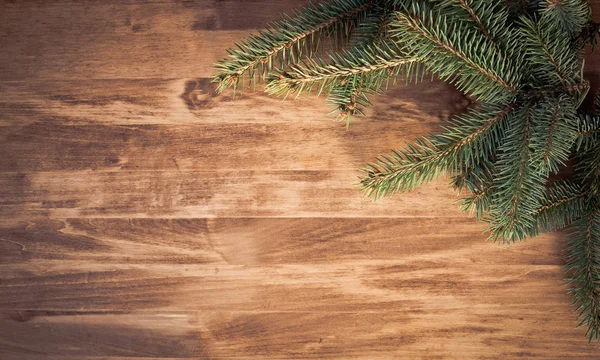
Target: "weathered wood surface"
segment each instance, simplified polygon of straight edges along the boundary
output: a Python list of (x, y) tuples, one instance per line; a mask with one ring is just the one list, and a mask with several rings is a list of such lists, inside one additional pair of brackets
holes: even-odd
[[(600, 346), (587, 344), (583, 329), (578, 329), (562, 274), (562, 239), (558, 233), (519, 244), (501, 247), (485, 241), (485, 226), (455, 209), (456, 194), (441, 179), (408, 195), (373, 203), (356, 192), (356, 169), (374, 156), (437, 128), (448, 116), (464, 108), (469, 102), (442, 82), (397, 88), (376, 100), (368, 118), (356, 120), (348, 130), (325, 114), (330, 110), (321, 99), (285, 101), (250, 92), (235, 98), (215, 95), (210, 80), (212, 62), (225, 55), (225, 47), (305, 1), (119, 1), (0, 1), (0, 312), (0, 359), (124, 359), (128, 358), (261, 359), (321, 358), (358, 359), (514, 359), (600, 359)], [(588, 75), (595, 84), (600, 75), (598, 53), (588, 57)], [(600, 1), (593, 2), (596, 13), (600, 13)]]

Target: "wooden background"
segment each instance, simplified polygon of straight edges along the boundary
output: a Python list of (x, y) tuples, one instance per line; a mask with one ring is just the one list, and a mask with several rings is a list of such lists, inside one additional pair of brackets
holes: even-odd
[[(376, 155), (430, 131), (469, 103), (448, 85), (437, 82), (396, 89), (376, 99), (368, 118), (356, 120), (347, 131), (341, 123), (332, 121), (323, 99), (284, 101), (251, 92), (233, 100), (229, 94), (216, 96), (210, 83), (211, 65), (225, 54), (226, 47), (304, 1), (69, 0), (0, 1), (0, 359), (113, 359), (136, 358), (255, 359), (331, 358), (348, 359), (585, 359), (600, 358), (599, 344), (588, 345), (574, 314), (563, 278), (560, 235), (551, 235), (508, 247), (485, 242), (484, 226), (455, 208), (456, 194), (441, 180), (406, 195), (373, 203), (355, 190), (357, 169)], [(588, 76), (595, 80), (600, 73), (600, 56), (588, 56)], [(593, 2), (600, 15), (600, 1)]]

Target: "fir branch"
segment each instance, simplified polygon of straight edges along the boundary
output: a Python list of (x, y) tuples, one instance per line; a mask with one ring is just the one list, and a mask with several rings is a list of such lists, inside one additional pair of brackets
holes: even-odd
[(599, 142), (600, 138), (600, 115), (596, 115), (580, 114), (578, 118), (577, 125), (577, 131), (576, 150), (580, 152), (587, 152), (595, 146)]
[(525, 99), (538, 100), (550, 97), (553, 98), (559, 97), (560, 95), (565, 93), (573, 96), (584, 95), (589, 91), (590, 87), (590, 82), (584, 79), (580, 79), (582, 80), (569, 85), (563, 85), (543, 87), (536, 90), (531, 90), (521, 96)]
[(493, 41), (493, 37), (488, 30), (474, 10), (467, 2), (467, 0), (458, 0), (463, 8), (468, 12), (470, 16), (473, 20), (478, 26), (486, 38)]
[[(339, 80), (331, 87), (331, 91), (327, 97), (328, 103), (337, 106), (331, 113), (337, 113), (337, 117), (345, 121), (348, 128), (351, 116), (356, 114), (364, 116), (363, 109), (371, 105), (369, 99), (369, 95), (381, 93), (383, 84), (387, 85), (389, 77), (393, 76), (393, 71), (387, 71), (389, 76), (373, 86), (360, 74), (355, 74)], [(351, 40), (351, 46), (355, 46), (361, 48), (366, 48), (380, 44), (384, 44), (388, 35), (389, 22), (390, 22), (393, 8), (384, 6), (379, 6), (373, 14), (368, 18), (356, 29), (354, 39)]]
[(563, 95), (556, 99), (548, 98), (544, 100), (532, 107), (532, 133), (531, 146), (534, 151), (532, 160), (535, 167), (546, 174), (558, 172), (561, 166), (565, 166), (577, 137), (577, 123), (578, 121), (575, 109), (572, 102), (568, 96)]
[(547, 176), (536, 171), (536, 166), (532, 161), (533, 155), (530, 147), (532, 132), (532, 111), (531, 106), (527, 106), (522, 117), (513, 117), (500, 148), (496, 165), (497, 172), (494, 177), (495, 194), (494, 205), (490, 212), (491, 227), (487, 228), (491, 231), (490, 237), (496, 241), (515, 241), (525, 239), (535, 224), (535, 220), (532, 214), (540, 205), (540, 200), (543, 196)]
[[(560, 207), (564, 207), (567, 204), (572, 204), (576, 201), (584, 197), (586, 193), (578, 193), (566, 198), (562, 198), (554, 201), (550, 203), (543, 205), (531, 214), (541, 216), (543, 213), (545, 217), (547, 213), (555, 210)], [(556, 226), (557, 222), (554, 218), (552, 221), (547, 221), (554, 227), (559, 228), (564, 227), (560, 225)], [(581, 215), (572, 215), (571, 218), (576, 218)]]
[(343, 78), (356, 74), (388, 69), (416, 62), (420, 60), (412, 57), (407, 57), (391, 59), (386, 59), (378, 56), (373, 63), (367, 63), (357, 66), (347, 66), (339, 64), (313, 63), (308, 62), (305, 66), (299, 65), (293, 66), (291, 70), (282, 72), (267, 81), (267, 89), (269, 93), (276, 94), (285, 93), (290, 90), (294, 90), (302, 86), (307, 83), (314, 83), (322, 81), (330, 81), (334, 79)]
[(478, 219), (481, 219), (489, 209), (490, 205), (490, 200), (489, 193), (493, 186), (490, 185), (481, 191), (475, 192), (469, 196), (462, 198), (461, 210), (471, 212), (476, 211), (476, 215)]
[(495, 31), (503, 31), (503, 24), (506, 19), (507, 11), (496, 2), (485, 0), (433, 0), (436, 4), (435, 9), (443, 13), (448, 17), (454, 19), (473, 23), (480, 30), (482, 35), (490, 41), (494, 41), (496, 36)]
[(488, 212), (492, 204), (490, 193), (493, 190), (491, 182), (489, 185), (480, 191), (476, 191), (467, 196), (461, 198), (460, 201), (461, 202), (459, 206), (462, 211), (473, 213), (473, 211), (478, 219), (483, 219)]
[(575, 178), (581, 182), (587, 183), (591, 190), (590, 191), (600, 193), (600, 142), (597, 138), (587, 142), (586, 146), (579, 148), (575, 155)]
[(407, 150), (393, 150), (391, 155), (378, 158), (363, 171), (364, 175), (361, 179), (361, 187), (368, 197), (372, 195), (378, 198), (398, 192), (409, 191), (422, 184), (435, 178), (441, 173), (447, 171), (457, 171), (464, 166), (477, 166), (481, 158), (487, 158), (494, 153), (494, 144), (502, 137), (501, 133), (505, 127), (502, 123), (506, 120), (513, 109), (513, 104), (502, 107), (487, 105), (461, 116), (457, 116), (451, 123), (451, 127), (445, 128), (445, 133), (434, 135), (429, 139), (421, 138), (416, 140), (416, 145), (409, 145)]
[(523, 48), (525, 52), (527, 61), (531, 70), (532, 80), (539, 84), (552, 86), (559, 85), (568, 86), (576, 83), (579, 72), (578, 66), (580, 63), (576, 53), (571, 45), (571, 40), (569, 35), (561, 32), (553, 31), (551, 26), (548, 21), (533, 20), (522, 18), (522, 28)]
[(593, 100), (593, 114), (596, 115), (600, 115), (600, 92), (598, 92), (594, 95)]
[(600, 239), (600, 213), (597, 208), (587, 210), (586, 214), (570, 226), (566, 250), (567, 254), (565, 268), (567, 272), (572, 272), (572, 276), (567, 279), (572, 287), (570, 291), (573, 297), (573, 303), (579, 313), (580, 322), (578, 326), (588, 326), (586, 333), (590, 341), (599, 337), (600, 333)]
[(369, 74), (368, 81), (379, 84), (388, 79), (389, 71), (397, 73), (403, 68), (408, 69), (410, 73), (415, 67), (411, 65), (417, 63), (419, 59), (404, 54), (402, 50), (393, 43), (380, 45), (363, 48), (354, 48), (346, 51), (341, 54), (331, 54), (330, 64), (320, 59), (314, 60), (310, 59), (300, 64), (291, 66), (290, 71), (283, 71), (272, 75), (267, 78), (267, 85), (266, 89), (270, 94), (285, 95), (292, 93), (300, 94), (304, 91), (310, 92), (317, 85), (319, 95), (325, 87), (333, 85), (340, 79), (357, 74)]
[(553, 27), (553, 31), (566, 33), (570, 37), (577, 36), (591, 18), (591, 14), (589, 2), (585, 0), (546, 0), (546, 5), (540, 9), (541, 16), (542, 21), (546, 22)]
[(587, 195), (587, 191), (579, 185), (566, 181), (559, 181), (553, 183), (549, 186), (540, 206), (530, 214), (535, 217), (536, 225), (531, 231), (530, 236), (535, 236), (540, 232), (547, 232), (560, 229), (570, 224), (576, 219), (582, 216), (585, 208), (585, 198)]
[(403, 41), (409, 53), (426, 62), (429, 69), (444, 79), (449, 80), (457, 85), (460, 90), (470, 93), (481, 101), (502, 102), (511, 99), (519, 90), (519, 74), (495, 45), (480, 37), (478, 31), (463, 23), (453, 23), (449, 21), (441, 14), (430, 9), (426, 5), (413, 3), (410, 7), (397, 13), (396, 21), (392, 22), (390, 33)]
[(520, 34), (509, 22), (510, 14), (509, 6), (504, 2), (493, 0), (433, 0), (439, 4), (436, 9), (452, 20), (464, 22), (474, 28), (478, 29), (480, 34), (491, 44), (499, 49), (500, 56), (504, 59), (510, 59), (515, 68), (522, 66), (523, 56), (519, 51), (520, 47)]
[[(350, 39), (350, 31), (359, 19), (365, 15), (375, 4), (375, 0), (331, 0), (331, 2), (305, 8), (303, 13), (297, 13), (294, 18), (284, 17), (283, 21), (270, 25), (267, 30), (262, 31), (237, 45), (239, 50), (229, 50), (231, 59), (223, 59), (216, 67), (220, 72), (214, 76), (213, 81), (220, 83), (217, 90), (221, 91), (230, 86), (237, 87), (245, 73), (251, 79), (256, 75), (260, 78), (273, 69), (274, 64), (278, 59), (281, 65), (288, 65), (296, 61), (304, 51), (309, 56), (315, 52), (324, 38), (338, 37), (337, 30), (342, 29), (344, 38)], [(297, 54), (294, 56), (294, 48)]]

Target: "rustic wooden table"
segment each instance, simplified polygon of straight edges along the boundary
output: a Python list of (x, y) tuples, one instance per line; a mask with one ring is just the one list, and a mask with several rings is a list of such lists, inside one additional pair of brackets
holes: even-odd
[[(454, 89), (440, 82), (398, 88), (379, 98), (366, 119), (357, 119), (347, 131), (342, 123), (333, 122), (323, 99), (284, 102), (252, 91), (233, 100), (229, 94), (217, 96), (210, 82), (211, 66), (237, 40), (298, 5), (299, 1), (56, 0), (0, 1), (0, 359), (106, 359), (139, 358), (256, 359), (329, 358), (352, 359), (585, 359), (600, 358), (599, 344), (589, 345), (577, 323), (563, 279), (560, 235), (545, 236), (511, 247), (485, 243), (484, 226), (456, 209), (456, 195), (440, 180), (405, 196), (372, 203), (355, 191), (356, 169), (376, 155), (432, 130), (468, 103)], [(588, 74), (594, 82), (600, 73), (600, 55), (588, 56)], [(593, 3), (600, 16), (600, 0)]]

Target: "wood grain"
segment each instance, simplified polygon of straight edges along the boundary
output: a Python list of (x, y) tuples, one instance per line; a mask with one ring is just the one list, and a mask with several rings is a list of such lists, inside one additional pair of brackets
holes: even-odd
[(149, 171), (122, 171), (69, 171), (22, 173), (0, 173), (0, 218), (49, 216), (54, 217), (153, 217), (162, 218), (229, 217), (400, 217), (428, 216), (445, 217), (463, 216), (454, 202), (459, 198), (454, 190), (450, 189), (446, 181), (438, 181), (424, 186), (406, 195), (389, 198), (376, 202), (361, 195), (358, 190), (356, 171), (250, 171), (246, 170), (184, 171), (153, 170)]
[[(238, 359), (249, 358), (274, 359), (332, 359), (336, 358), (373, 359), (406, 358), (430, 359), (459, 357), (484, 359), (505, 358), (579, 359), (591, 357), (585, 346), (579, 346), (563, 339), (576, 336), (559, 322), (543, 321), (518, 334), (510, 333), (505, 329), (517, 327), (522, 328), (529, 318), (541, 316), (539, 312), (529, 309), (521, 316), (514, 316), (514, 308), (505, 308), (490, 315), (485, 307), (466, 309), (462, 319), (442, 311), (413, 311), (404, 309), (382, 315), (370, 313), (265, 312), (260, 314), (248, 312), (171, 312), (167, 313), (129, 312), (80, 312), (36, 311), (3, 313), (0, 323), (15, 329), (5, 337), (12, 344), (8, 353), (13, 359), (26, 359), (41, 353), (49, 359), (66, 359), (74, 357), (128, 358), (135, 355), (137, 359), (164, 358)], [(445, 320), (440, 332), (430, 327), (441, 319)], [(398, 332), (398, 327), (408, 323), (412, 325), (407, 331)], [(534, 341), (531, 336), (536, 333), (550, 336)], [(60, 350), (49, 344), (48, 340), (65, 346)], [(429, 338), (430, 344), (423, 344), (423, 336)], [(427, 330), (423, 333), (413, 331), (420, 328)], [(30, 356), (23, 354), (23, 349), (28, 349)]]
[[(195, 1), (173, 1), (121, 1), (100, 2), (86, 1), (18, 2), (2, 1), (0, 17), (0, 45), (3, 50), (0, 54), (0, 77), (5, 80), (51, 79), (57, 80), (76, 79), (139, 78), (180, 78), (207, 77), (213, 73), (212, 63), (226, 55), (225, 48), (234, 46), (234, 42), (247, 35), (250, 30), (279, 19), (279, 14), (308, 1), (241, 1), (225, 2), (205, 0)], [(264, 11), (266, 5), (270, 11)]]
[[(9, 220), (0, 225), (0, 250), (4, 264), (50, 260), (78, 264), (82, 263), (135, 264), (210, 264), (249, 265), (322, 264), (337, 262), (359, 262), (365, 260), (365, 253), (369, 253), (369, 259), (387, 261), (420, 256), (453, 256), (462, 262), (486, 265), (516, 265), (522, 262), (533, 265), (562, 265), (561, 237), (547, 235), (518, 246), (493, 246), (480, 241), (485, 225), (470, 218), (431, 218), (232, 218), (174, 219), (140, 218), (131, 219), (113, 218), (85, 219), (81, 218), (29, 221)], [(458, 233), (450, 233), (447, 228), (460, 229)], [(402, 237), (397, 234), (411, 234)]]
[[(330, 125), (341, 132), (345, 128), (343, 123), (332, 124), (334, 117), (325, 115), (333, 108), (325, 105), (324, 99), (312, 97), (287, 101), (258, 92), (250, 91), (234, 96), (230, 90), (221, 95), (215, 93), (215, 87), (209, 78), (188, 79), (123, 79), (55, 81), (49, 80), (27, 81), (0, 81), (0, 107), (3, 113), (0, 126), (18, 127), (51, 121), (63, 125), (132, 125), (145, 124), (168, 125), (244, 123), (245, 124), (317, 123)], [(384, 95), (374, 97), (374, 108), (369, 109), (367, 118), (356, 117), (350, 129), (365, 123), (388, 121), (398, 124), (398, 113), (402, 114), (402, 121), (406, 124), (437, 124), (452, 114), (463, 109), (468, 101), (449, 86), (439, 81), (408, 86), (397, 85)]]
[[(289, 108), (282, 106), (282, 101), (262, 96), (245, 96), (234, 101), (224, 96), (217, 98), (208, 110), (188, 110), (185, 100), (167, 92), (170, 83), (151, 87), (144, 82), (135, 82), (119, 92), (111, 89), (122, 82), (109, 81), (104, 89), (85, 92), (89, 88), (73, 87), (70, 92), (78, 94), (71, 97), (64, 89), (54, 90), (64, 95), (32, 94), (16, 86), (3, 84), (6, 91), (0, 97), (8, 124), (3, 129), (0, 151), (8, 155), (0, 159), (0, 167), (3, 171), (108, 170), (114, 169), (135, 170), (161, 169), (166, 170), (261, 169), (308, 170), (357, 169), (377, 155), (398, 147), (427, 131), (437, 131), (441, 119), (449, 115), (448, 109), (460, 99), (444, 85), (436, 83), (434, 87), (422, 85), (422, 89), (431, 95), (431, 101), (422, 103), (426, 112), (412, 105), (415, 101), (406, 89), (398, 89), (382, 99), (382, 104), (371, 110), (372, 117), (357, 120), (348, 128), (324, 115), (328, 110), (316, 104), (320, 99), (310, 101), (306, 110), (301, 103), (294, 103), (298, 111), (290, 116)], [(405, 122), (398, 128), (395, 117), (398, 110), (407, 115)], [(257, 105), (256, 110), (243, 111), (251, 103)], [(124, 95), (129, 90), (139, 95)], [(20, 96), (26, 100), (18, 104)]]
[(321, 311), (325, 312), (350, 311), (384, 312), (400, 310), (402, 304), (427, 309), (477, 304), (498, 306), (510, 300), (505, 306), (525, 306), (532, 303), (541, 306), (540, 295), (544, 303), (564, 306), (565, 314), (570, 311), (559, 265), (506, 265), (500, 273), (496, 265), (477, 265), (466, 274), (463, 270), (465, 265), (437, 254), (425, 259), (401, 259), (390, 261), (371, 260), (365, 262), (321, 264), (291, 264), (263, 266), (184, 264), (121, 265), (94, 263), (79, 267), (70, 263), (37, 261), (1, 267), (3, 299), (0, 304), (2, 310), (149, 310), (256, 311)]
[[(201, 323), (184, 327), (183, 341), (196, 332), (196, 346), (210, 346), (214, 358), (230, 358), (242, 353), (246, 356), (274, 358), (316, 358), (410, 356), (466, 357), (534, 355), (552, 359), (560, 350), (568, 357), (589, 356), (592, 349), (583, 341), (573, 342), (579, 332), (568, 326), (569, 299), (565, 292), (556, 292), (562, 282), (559, 265), (516, 265), (505, 267), (500, 274), (497, 266), (480, 265), (466, 273), (458, 261), (439, 256), (426, 261), (410, 258), (368, 265), (349, 264), (293, 266), (289, 265), (261, 267), (170, 265), (121, 266), (116, 271), (112, 265), (93, 265), (77, 271), (72, 265), (41, 263), (28, 265), (25, 274), (23, 268), (11, 266), (11, 275), (2, 285), (3, 299), (0, 309), (10, 308), (7, 322), (35, 317), (44, 310), (61, 315), (65, 308), (77, 310), (64, 320), (67, 324), (48, 321), (62, 332), (78, 332), (67, 323), (83, 312), (80, 327), (92, 327), (91, 333), (103, 331), (97, 321), (107, 321), (113, 326), (119, 323), (139, 327), (136, 314), (116, 320), (115, 311), (144, 311), (139, 317), (142, 325), (149, 316), (161, 324), (156, 336), (169, 340), (169, 322), (159, 320), (163, 314), (179, 315), (178, 311), (194, 312), (191, 318)], [(207, 357), (200, 348), (192, 356)], [(103, 355), (112, 354), (106, 349), (100, 349)], [(88, 312), (96, 317), (85, 319)]]
[[(470, 102), (442, 81), (390, 88), (387, 94), (374, 98), (367, 117), (354, 120), (349, 130), (326, 114), (331, 108), (318, 98), (285, 101), (250, 91), (233, 98), (231, 91), (219, 96), (210, 80), (213, 62), (226, 55), (225, 48), (306, 1), (112, 0), (0, 1), (0, 311), (0, 359), (313, 359), (600, 359), (600, 346), (588, 343), (577, 323), (563, 277), (562, 238), (560, 232), (506, 247), (486, 242), (485, 225), (458, 211), (454, 203), (457, 197), (443, 178), (404, 196), (375, 202), (363, 198), (355, 186), (357, 169), (379, 154), (438, 128), (453, 114), (463, 111)], [(598, 52), (586, 56), (586, 76), (596, 88), (600, 83), (600, 60)], [(600, 13), (600, 1), (593, 1), (596, 14)]]

